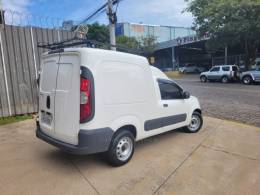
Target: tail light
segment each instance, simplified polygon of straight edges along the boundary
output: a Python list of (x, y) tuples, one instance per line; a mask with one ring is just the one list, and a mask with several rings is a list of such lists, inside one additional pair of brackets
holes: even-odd
[(82, 123), (86, 121), (91, 115), (91, 84), (90, 80), (89, 80), (85, 78), (81, 77), (80, 82), (80, 122)]

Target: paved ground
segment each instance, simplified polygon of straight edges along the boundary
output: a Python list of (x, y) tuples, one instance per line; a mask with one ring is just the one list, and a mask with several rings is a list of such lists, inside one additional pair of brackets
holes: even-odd
[(249, 86), (238, 83), (234, 83), (224, 84), (217, 82), (200, 83), (198, 75), (186, 75), (179, 78), (175, 79), (184, 89), (188, 91), (193, 95), (198, 97), (204, 112), (206, 115), (219, 118), (232, 120), (239, 121), (249, 124), (260, 126), (260, 84), (256, 85), (249, 85)]
[(117, 168), (112, 168), (104, 162), (100, 155), (84, 156), (75, 156), (66, 154), (36, 138), (34, 134), (34, 120), (29, 120), (0, 127), (0, 190), (1, 194), (80, 194), (164, 194), (195, 195), (202, 194), (209, 195), (213, 194), (258, 195), (260, 191), (260, 128), (212, 118), (206, 117), (203, 129), (198, 134), (189, 134), (181, 132), (171, 132), (145, 140), (137, 144), (136, 152), (133, 158), (127, 165)]

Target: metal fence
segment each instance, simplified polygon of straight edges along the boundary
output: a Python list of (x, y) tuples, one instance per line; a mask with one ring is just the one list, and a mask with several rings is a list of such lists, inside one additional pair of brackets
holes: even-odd
[(0, 117), (32, 113), (36, 112), (38, 108), (38, 104), (37, 81), (36, 83), (37, 74), (40, 64), (40, 56), (45, 50), (37, 47), (37, 42), (42, 42), (51, 43), (72, 38), (73, 34), (72, 32), (60, 29), (41, 28), (37, 27), (8, 25), (0, 25)]

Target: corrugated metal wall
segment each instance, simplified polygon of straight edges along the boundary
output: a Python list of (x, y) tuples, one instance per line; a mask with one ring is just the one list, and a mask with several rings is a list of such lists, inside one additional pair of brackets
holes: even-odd
[(37, 42), (48, 42), (50, 43), (61, 40), (65, 40), (73, 36), (71, 32), (57, 29), (48, 29), (29, 27), (21, 27), (6, 25), (2, 25), (0, 28), (0, 117), (24, 114), (37, 112), (38, 106), (38, 98), (36, 78), (37, 78), (37, 74), (40, 64), (40, 56), (45, 50), (37, 47)]

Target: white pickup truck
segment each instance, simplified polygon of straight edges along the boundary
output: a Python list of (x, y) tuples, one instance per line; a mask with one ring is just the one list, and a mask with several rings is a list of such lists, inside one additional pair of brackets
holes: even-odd
[(120, 166), (128, 162), (131, 158), (134, 152), (136, 141), (168, 131), (182, 127), (185, 127), (186, 131), (193, 133), (199, 131), (203, 123), (200, 106), (197, 98), (190, 96), (188, 92), (184, 92), (182, 88), (158, 69), (149, 65), (146, 58), (130, 54), (106, 50), (86, 48), (69, 48), (45, 53), (42, 57), (41, 64), (39, 88), (39, 118), (36, 133), (37, 137), (67, 152), (82, 155), (102, 152), (106, 152), (109, 162), (115, 166)]

